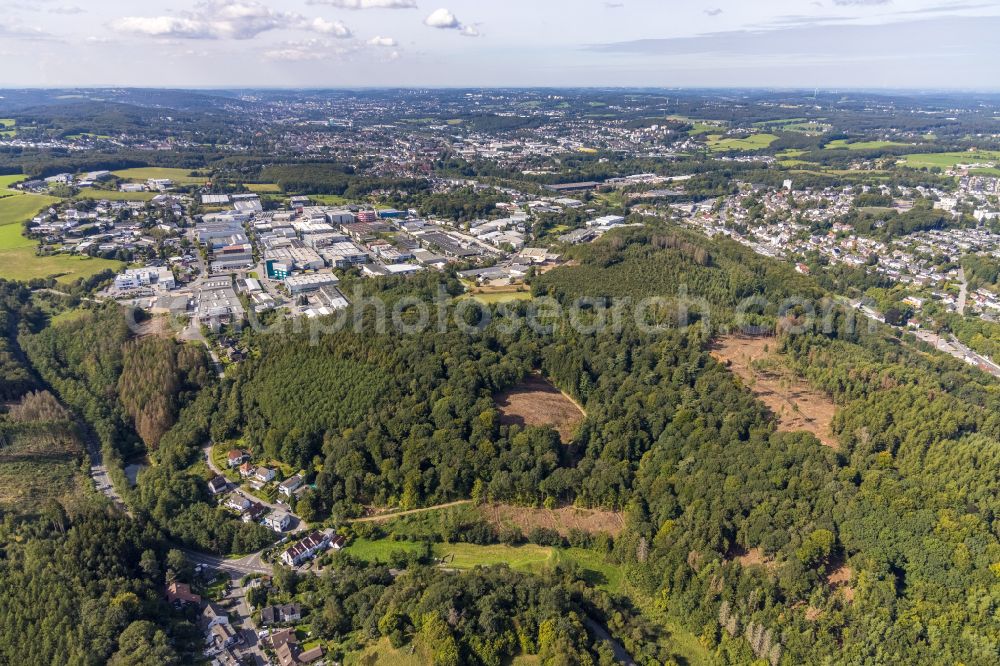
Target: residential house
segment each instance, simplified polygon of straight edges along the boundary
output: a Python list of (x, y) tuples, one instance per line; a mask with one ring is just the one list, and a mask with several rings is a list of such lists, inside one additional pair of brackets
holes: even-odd
[(302, 485), (303, 481), (302, 477), (298, 474), (297, 474), (290, 477), (281, 483), (278, 488), (279, 492), (287, 497), (291, 497), (295, 491)]
[(266, 626), (267, 625), (286, 622), (298, 622), (302, 618), (301, 607), (298, 603), (291, 603), (287, 604), (266, 607), (261, 610), (261, 623)]
[(245, 462), (239, 466), (239, 471), (242, 478), (246, 478), (254, 476), (257, 470), (256, 466), (249, 462)]
[(228, 466), (231, 468), (239, 466), (245, 462), (249, 461), (250, 457), (246, 452), (238, 449), (233, 449), (228, 452), (227, 457)]
[(241, 514), (247, 511), (251, 506), (251, 501), (239, 494), (233, 494), (225, 501), (225, 506)]
[(276, 476), (276, 470), (262, 466), (257, 468), (254, 473), (254, 478), (261, 483), (267, 483), (273, 480)]
[(337, 541), (336, 549), (342, 548), (344, 541), (343, 537), (336, 536), (331, 528), (322, 532), (314, 531), (298, 543), (294, 544), (284, 551), (281, 556), (282, 561), (289, 566), (297, 566), (325, 551)]
[(228, 488), (228, 482), (224, 476), (217, 475), (208, 482), (208, 487), (210, 494), (214, 496), (226, 491)]
[(242, 515), (243, 522), (247, 523), (258, 522), (264, 517), (268, 510), (268, 508), (262, 504), (257, 502), (251, 502), (249, 507)]
[(281, 511), (275, 511), (264, 519), (264, 525), (276, 532), (283, 532), (291, 526), (291, 517), (287, 512)]
[(240, 642), (240, 637), (229, 623), (225, 623), (213, 625), (206, 637), (206, 641), (212, 643), (216, 646), (222, 648), (228, 648)]
[(201, 599), (200, 595), (192, 593), (189, 585), (178, 582), (173, 582), (166, 588), (166, 597), (169, 602), (178, 607), (189, 604), (201, 604)]
[(220, 606), (213, 602), (208, 602), (202, 611), (200, 623), (204, 631), (208, 632), (211, 628), (220, 624), (229, 624), (229, 619), (225, 610)]

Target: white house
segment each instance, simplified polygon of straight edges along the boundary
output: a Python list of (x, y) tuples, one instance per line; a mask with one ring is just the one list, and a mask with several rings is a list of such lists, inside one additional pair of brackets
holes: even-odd
[(256, 469), (254, 474), (254, 478), (262, 483), (267, 483), (273, 480), (276, 475), (276, 470), (267, 467), (261, 466)]
[(264, 518), (264, 525), (276, 532), (282, 532), (288, 529), (291, 524), (291, 517), (287, 512), (281, 511), (275, 511)]
[(287, 497), (291, 497), (296, 489), (297, 489), (302, 485), (303, 481), (302, 477), (297, 474), (290, 477), (281, 483), (278, 488), (279, 492)]

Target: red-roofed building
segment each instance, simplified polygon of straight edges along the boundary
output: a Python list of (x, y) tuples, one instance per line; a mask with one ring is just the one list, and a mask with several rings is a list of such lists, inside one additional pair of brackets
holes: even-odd
[(200, 595), (192, 593), (189, 585), (178, 582), (173, 582), (167, 588), (166, 593), (167, 601), (177, 606), (188, 604), (201, 604), (201, 599)]

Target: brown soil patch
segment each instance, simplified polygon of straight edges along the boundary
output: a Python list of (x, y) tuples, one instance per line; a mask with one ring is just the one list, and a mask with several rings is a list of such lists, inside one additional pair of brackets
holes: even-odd
[(745, 568), (752, 566), (761, 566), (769, 570), (774, 569), (776, 563), (773, 558), (765, 555), (761, 548), (755, 547), (749, 549), (745, 549), (735, 544), (725, 558), (728, 561), (736, 561)]
[(143, 338), (155, 336), (163, 338), (171, 337), (172, 333), (168, 316), (156, 315), (136, 325), (135, 331), (136, 337)]
[(832, 432), (831, 426), (836, 407), (828, 395), (815, 389), (806, 381), (797, 376), (786, 367), (777, 353), (773, 351), (778, 342), (773, 338), (736, 335), (721, 337), (715, 340), (710, 348), (711, 356), (725, 365), (745, 383), (750, 389), (778, 418), (778, 430), (786, 432), (805, 430), (815, 435), (823, 445), (836, 449), (840, 447)]
[(854, 590), (850, 583), (853, 577), (853, 571), (849, 566), (841, 565), (831, 571), (827, 578), (827, 583), (833, 590), (841, 592), (848, 603), (854, 600)]
[(557, 430), (563, 443), (572, 441), (575, 429), (584, 418), (586, 413), (575, 402), (540, 376), (530, 376), (516, 386), (494, 397), (501, 415), (500, 420), (501, 424), (528, 426), (548, 426)]
[(604, 532), (616, 537), (624, 527), (624, 520), (621, 513), (572, 507), (566, 507), (555, 509), (538, 509), (502, 504), (487, 504), (478, 508), (483, 518), (498, 528), (507, 527), (518, 527), (526, 534), (536, 528), (552, 529), (567, 537), (572, 528), (593, 534)]

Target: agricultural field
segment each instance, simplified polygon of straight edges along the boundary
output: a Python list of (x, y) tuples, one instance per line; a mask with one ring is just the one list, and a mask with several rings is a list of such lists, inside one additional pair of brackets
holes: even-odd
[(23, 281), (54, 276), (61, 282), (70, 282), (81, 277), (88, 277), (107, 269), (120, 270), (122, 262), (94, 258), (60, 254), (48, 256), (37, 256), (36, 243), (22, 234), (22, 223), (46, 207), (58, 202), (58, 198), (42, 195), (18, 194), (0, 199), (0, 278)]
[(804, 430), (813, 434), (823, 445), (836, 449), (840, 446), (832, 432), (832, 423), (836, 408), (829, 396), (813, 388), (804, 380), (794, 375), (784, 364), (774, 349), (778, 343), (775, 339), (766, 337), (728, 336), (717, 339), (710, 348), (711, 355), (740, 378), (743, 382), (777, 417), (779, 430), (789, 432)]
[[(610, 562), (600, 552), (579, 548), (559, 548), (529, 544), (514, 546), (501, 544), (483, 545), (464, 543), (433, 543), (432, 555), (443, 567), (461, 570), (471, 569), (479, 566), (506, 565), (517, 570), (539, 573), (558, 564), (574, 563), (584, 571), (584, 578), (594, 586), (614, 593), (624, 593), (624, 572), (620, 565)], [(365, 562), (388, 564), (393, 553), (401, 552), (412, 553), (422, 552), (424, 545), (418, 542), (387, 539), (358, 539), (351, 542), (343, 551)]]
[(501, 414), (500, 420), (502, 424), (528, 426), (549, 426), (558, 431), (564, 444), (572, 441), (576, 427), (582, 422), (586, 415), (579, 405), (540, 376), (533, 376), (526, 379), (520, 384), (495, 396), (495, 401)]
[(814, 135), (822, 134), (833, 130), (833, 125), (815, 120), (809, 120), (805, 118), (794, 118), (792, 119), (784, 119), (772, 121), (765, 121), (754, 123), (755, 126), (774, 131), (794, 132)]
[(42, 210), (59, 202), (59, 198), (43, 195), (23, 194), (19, 193), (12, 196), (8, 196), (0, 199), (0, 227), (12, 224), (19, 225), (36, 215)]
[(111, 201), (148, 201), (154, 198), (157, 193), (153, 192), (122, 192), (114, 190), (109, 190), (86, 188), (80, 190), (73, 198), (78, 199), (106, 200)]
[(903, 155), (906, 166), (914, 168), (928, 168), (939, 167), (943, 169), (952, 168), (960, 164), (994, 164), (1000, 162), (1000, 151), (984, 151), (932, 153), (922, 153)]
[(688, 136), (717, 133), (728, 125), (725, 121), (707, 120), (698, 120), (683, 116), (673, 115), (667, 117), (667, 120), (686, 123), (692, 125), (692, 129), (688, 130)]
[(754, 134), (741, 138), (725, 137), (721, 135), (713, 134), (706, 137), (708, 148), (714, 152), (747, 151), (758, 150), (765, 149), (780, 138), (774, 134), (764, 133), (759, 134)]
[(890, 148), (900, 148), (913, 146), (912, 144), (889, 141), (867, 141), (849, 142), (845, 139), (838, 139), (827, 143), (824, 147), (825, 150), (830, 150), (845, 149), (855, 151), (874, 150), (878, 150)]
[(207, 176), (198, 176), (192, 175), (193, 171), (189, 169), (160, 167), (144, 167), (121, 170), (112, 172), (116, 176), (126, 180), (144, 182), (149, 179), (169, 179), (179, 185), (202, 184), (211, 179)]
[(466, 293), (458, 298), (463, 299), (471, 298), (485, 305), (489, 305), (524, 300), (531, 300), (532, 296), (529, 288), (524, 285), (480, 286), (468, 281), (464, 283), (466, 287)]
[(334, 206), (339, 205), (345, 205), (353, 202), (352, 201), (340, 195), (330, 194), (310, 194), (309, 196), (311, 200), (323, 205), (330, 205)]
[(280, 193), (281, 189), (276, 183), (246, 183), (245, 186), (248, 191), (255, 193)]
[(14, 174), (10, 175), (0, 175), (0, 198), (21, 193), (17, 190), (11, 189), (13, 185), (25, 179), (27, 177), (22, 174)]
[(14, 119), (6, 118), (0, 118), (0, 138), (11, 138), (17, 135), (16, 122)]

